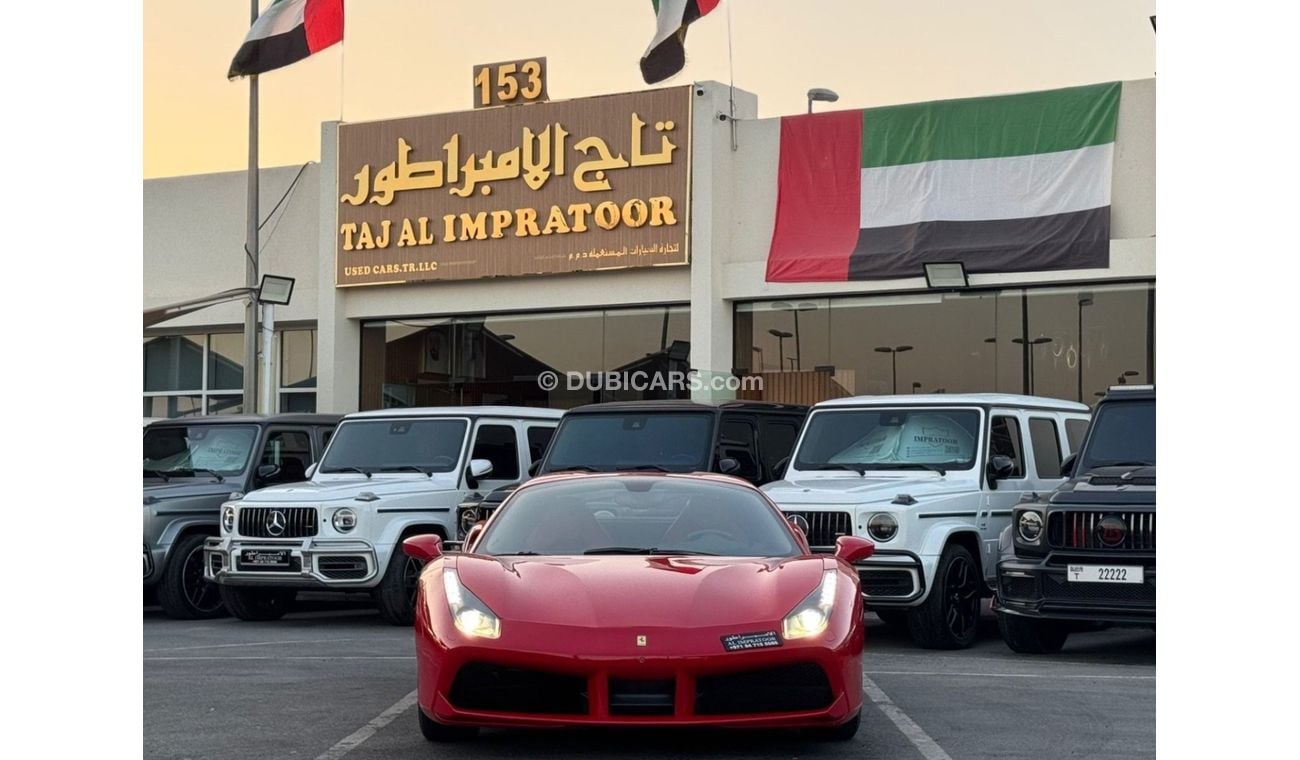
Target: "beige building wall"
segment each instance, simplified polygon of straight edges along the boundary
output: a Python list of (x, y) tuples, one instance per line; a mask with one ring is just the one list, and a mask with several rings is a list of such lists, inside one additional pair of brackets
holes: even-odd
[[(735, 301), (924, 289), (924, 278), (870, 282), (812, 283), (769, 283), (764, 280), (767, 252), (774, 224), (780, 119), (756, 119), (757, 96), (714, 82), (697, 83), (693, 113), (691, 264), (682, 267), (390, 286), (334, 288), (336, 209), (336, 121), (322, 124), (321, 162), (308, 166), (281, 212), (263, 228), (263, 271), (298, 278), (292, 305), (277, 310), (277, 324), (318, 322), (318, 410), (350, 412), (358, 407), (362, 320), (451, 314), (524, 312), (678, 303), (691, 304), (692, 366), (706, 375), (729, 374), (732, 367), (733, 317)], [(145, 307), (156, 306), (244, 285), (245, 173), (229, 173), (149, 180), (144, 183)], [(1112, 256), (1110, 269), (971, 276), (972, 286), (988, 286), (1155, 277), (1155, 81), (1150, 79), (1123, 83), (1116, 145), (1112, 197)], [(232, 329), (243, 322), (243, 306), (229, 303), (162, 324), (160, 330)], [(268, 214), (300, 167), (279, 167), (262, 170), (262, 208)], [(729, 394), (701, 393), (710, 399)]]

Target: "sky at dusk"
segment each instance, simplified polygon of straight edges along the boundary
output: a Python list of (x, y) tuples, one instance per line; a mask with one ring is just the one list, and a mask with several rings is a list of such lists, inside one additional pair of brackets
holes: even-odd
[[(801, 0), (725, 0), (719, 9), (690, 27), (686, 70), (660, 87), (705, 80), (728, 81), (757, 94), (762, 117), (804, 112), (809, 87), (829, 87), (841, 95), (835, 109), (1031, 90), (1154, 76), (1156, 39), (1147, 17), (1156, 12), (1154, 0)], [(645, 88), (637, 64), (655, 29), (651, 0), (346, 0), (346, 42), (261, 78), (261, 166), (296, 164), (318, 159), (320, 121), (362, 121), (471, 108), (471, 68), (474, 64), (539, 56), (548, 58), (548, 92), (552, 101)], [(250, 24), (248, 0), (144, 0), (144, 177), (158, 177), (244, 169), (247, 162), (248, 82), (226, 80), (225, 73)], [(732, 61), (728, 64), (728, 14), (730, 18)]]

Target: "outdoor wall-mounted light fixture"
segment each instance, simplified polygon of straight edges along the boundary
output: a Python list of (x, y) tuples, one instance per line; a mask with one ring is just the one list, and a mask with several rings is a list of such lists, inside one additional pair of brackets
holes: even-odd
[(969, 284), (963, 262), (957, 261), (955, 262), (938, 262), (928, 263), (924, 265), (927, 288), (966, 288)]

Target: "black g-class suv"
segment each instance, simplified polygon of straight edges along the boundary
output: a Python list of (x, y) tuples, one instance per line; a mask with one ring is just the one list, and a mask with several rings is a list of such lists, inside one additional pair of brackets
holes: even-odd
[(1012, 650), (1023, 653), (1052, 653), (1060, 650), (1071, 631), (1089, 622), (1154, 626), (1156, 618), (1156, 394), (1153, 386), (1115, 386), (1099, 402), (1077, 457), (1062, 464), (1071, 478), (1044, 500), (1027, 500), (1015, 506), (1010, 527), (1003, 534), (994, 607), (1003, 639)]
[[(809, 408), (805, 406), (753, 401), (730, 401), (707, 403), (685, 400), (650, 400), (598, 403), (568, 409), (546, 448), (545, 457), (533, 467), (531, 476), (568, 471), (603, 472), (637, 470), (676, 472), (710, 471), (734, 475), (759, 485), (778, 479), (796, 441)], [(462, 539), (477, 522), (485, 520), (515, 487), (507, 486), (493, 491), (481, 499), (467, 499), (458, 509), (458, 524)]]

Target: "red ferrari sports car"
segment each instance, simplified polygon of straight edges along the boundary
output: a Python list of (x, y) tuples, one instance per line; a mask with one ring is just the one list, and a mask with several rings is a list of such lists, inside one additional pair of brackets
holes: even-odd
[(406, 539), (403, 550), (426, 563), (418, 584), (415, 629), (418, 665), (420, 727), (427, 740), (441, 741), (472, 736), (480, 726), (714, 726), (812, 729), (826, 739), (850, 739), (858, 729), (862, 699), (863, 612), (858, 577), (850, 564), (871, 555), (873, 544), (858, 537), (841, 537), (835, 555), (812, 554), (804, 537), (757, 488), (730, 476), (636, 473), (546, 475), (523, 484), (485, 523), (472, 529), (461, 552), (442, 553), (439, 538), (428, 535)]

